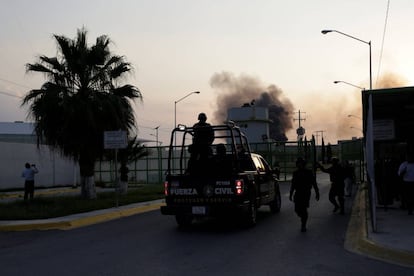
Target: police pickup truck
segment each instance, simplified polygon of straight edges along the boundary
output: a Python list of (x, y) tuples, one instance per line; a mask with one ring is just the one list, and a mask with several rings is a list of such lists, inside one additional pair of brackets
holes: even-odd
[(161, 207), (161, 213), (165, 215), (174, 215), (179, 226), (189, 226), (195, 218), (225, 216), (233, 217), (236, 215), (243, 224), (249, 226), (256, 225), (257, 209), (264, 205), (269, 205), (271, 213), (279, 213), (281, 205), (281, 199), (279, 185), (275, 173), (263, 157), (250, 151), (250, 147), (246, 137), (236, 125), (230, 123), (225, 125), (214, 125), (209, 127), (214, 134), (214, 142), (207, 145), (196, 145), (192, 143), (197, 130), (193, 128), (180, 125), (172, 131), (171, 140), (169, 150), (168, 166), (164, 188), (166, 205)]

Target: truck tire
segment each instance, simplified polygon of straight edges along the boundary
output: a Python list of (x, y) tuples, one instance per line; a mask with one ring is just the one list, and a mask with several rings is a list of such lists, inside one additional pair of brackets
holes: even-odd
[(179, 227), (187, 227), (191, 225), (193, 218), (194, 217), (190, 214), (180, 213), (182, 214), (176, 214), (175, 219), (176, 217), (176, 221)]
[(281, 199), (280, 190), (278, 189), (276, 189), (275, 196), (274, 195), (274, 200), (269, 203), (269, 205), (271, 213), (276, 214), (274, 213), (279, 213), (281, 208)]

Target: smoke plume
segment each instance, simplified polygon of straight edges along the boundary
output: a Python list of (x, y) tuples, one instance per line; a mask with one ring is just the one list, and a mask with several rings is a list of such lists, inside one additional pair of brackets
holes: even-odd
[(376, 84), (376, 89), (390, 88), (401, 87), (406, 86), (408, 83), (408, 81), (403, 77), (393, 73), (388, 72), (388, 73), (382, 75), (381, 78), (379, 78)]
[(262, 107), (267, 107), (269, 112), (269, 118), (272, 122), (270, 123), (269, 130), (270, 138), (279, 141), (287, 141), (286, 132), (293, 128), (293, 113), (294, 107), (290, 100), (284, 97), (282, 90), (275, 85), (265, 85), (258, 79), (254, 77), (246, 75), (242, 75), (238, 77), (231, 73), (227, 72), (221, 73), (216, 73), (211, 77), (210, 82), (211, 87), (216, 90), (218, 94), (217, 101), (217, 108), (213, 115), (213, 119), (214, 123), (222, 123), (227, 120), (227, 110), (236, 107), (240, 107), (247, 103), (254, 103), (254, 105)]
[[(361, 97), (360, 93), (354, 93), (354, 96), (348, 96), (347, 99), (342, 99), (341, 104), (336, 103), (335, 105), (333, 102), (331, 106), (336, 106), (337, 114), (336, 119), (338, 123), (338, 126), (336, 130), (336, 136), (340, 139), (346, 139), (351, 136), (362, 136), (362, 110)], [(385, 73), (376, 81), (374, 89), (378, 89), (393, 88), (407, 86), (408, 82), (404, 77), (393, 73), (388, 72)], [(360, 104), (356, 105), (347, 106), (346, 103), (350, 102), (350, 98), (354, 97), (353, 102), (357, 102)], [(348, 114), (352, 114), (350, 118)]]

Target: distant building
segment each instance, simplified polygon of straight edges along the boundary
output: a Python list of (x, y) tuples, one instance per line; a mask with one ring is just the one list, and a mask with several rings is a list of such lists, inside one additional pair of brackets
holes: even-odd
[(250, 143), (260, 143), (269, 141), (269, 124), (272, 122), (269, 119), (268, 108), (245, 104), (244, 106), (237, 108), (232, 108), (228, 110), (228, 120), (236, 123), (246, 135)]
[(36, 143), (36, 136), (34, 132), (34, 124), (20, 121), (14, 122), (0, 122), (0, 142), (24, 143), (31, 144)]
[(37, 137), (34, 132), (34, 123), (19, 122), (0, 122), (0, 165), (2, 169), (0, 176), (0, 189), (23, 188), (24, 184), (24, 179), (20, 176), (26, 162), (35, 163), (40, 172), (36, 175), (35, 187), (65, 186), (77, 184), (79, 176), (78, 164), (68, 158), (63, 157), (59, 152), (51, 150), (48, 146), (43, 145), (37, 146)]

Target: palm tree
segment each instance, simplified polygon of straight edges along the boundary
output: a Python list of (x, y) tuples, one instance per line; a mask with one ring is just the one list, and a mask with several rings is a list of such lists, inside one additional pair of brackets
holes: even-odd
[(70, 157), (79, 163), (81, 179), (82, 195), (86, 198), (95, 198), (94, 168), (95, 162), (103, 153), (103, 131), (120, 130), (131, 131), (135, 125), (135, 119), (132, 107), (132, 99), (142, 99), (142, 95), (138, 88), (128, 84), (120, 84), (126, 74), (132, 70), (131, 64), (125, 61), (123, 56), (113, 55), (109, 49), (110, 39), (104, 35), (97, 37), (95, 45), (87, 46), (87, 32), (84, 28), (78, 29), (76, 39), (70, 39), (61, 35), (54, 35), (57, 45), (58, 55), (54, 57), (40, 56), (36, 63), (26, 65), (27, 72), (39, 72), (45, 75), (46, 81), (40, 88), (32, 90), (23, 98), (22, 105), (30, 105), (28, 117), (35, 120), (35, 132), (38, 138), (38, 145), (46, 144), (61, 151), (64, 156)]
[[(126, 168), (126, 176), (129, 170), (127, 166), (129, 163), (134, 162), (139, 159), (146, 157), (150, 155), (151, 151), (139, 142), (137, 136), (133, 136), (135, 137), (129, 138), (128, 143), (126, 148), (119, 150), (117, 157), (118, 160), (115, 160), (115, 156), (112, 155), (112, 152), (107, 155), (106, 157), (111, 160), (114, 160), (117, 165), (118, 161), (121, 165), (120, 172)], [(128, 188), (128, 181), (124, 181), (123, 182), (121, 178), (119, 190), (122, 193), (126, 193)]]

